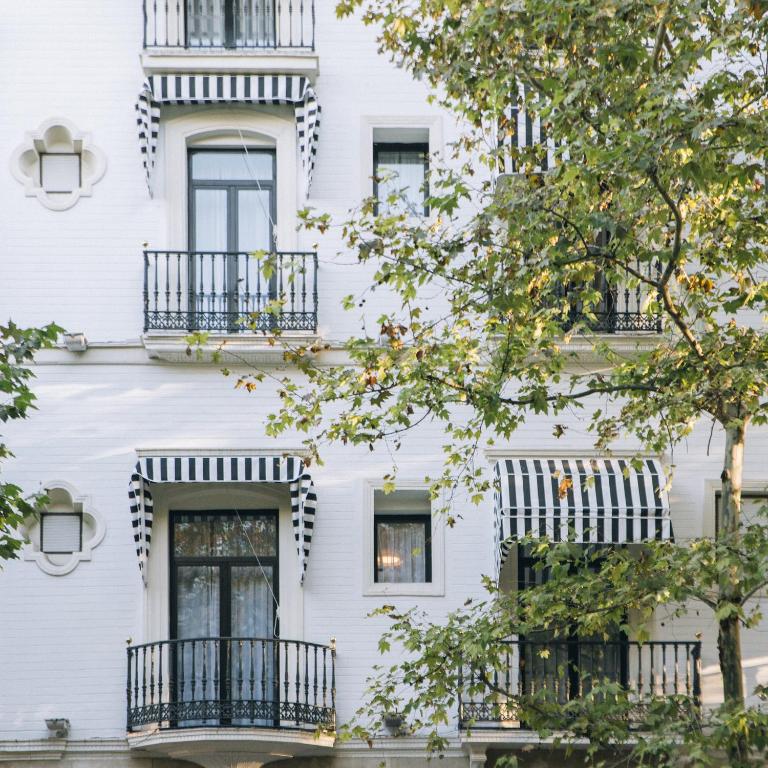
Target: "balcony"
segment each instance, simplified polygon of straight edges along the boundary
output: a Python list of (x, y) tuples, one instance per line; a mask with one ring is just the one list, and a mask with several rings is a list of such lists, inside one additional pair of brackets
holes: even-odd
[(317, 327), (317, 254), (313, 252), (277, 252), (261, 255), (243, 252), (159, 251), (144, 251), (143, 313), (145, 335), (163, 333), (187, 334), (196, 331), (230, 334), (291, 332), (314, 333)]
[(247, 51), (313, 51), (315, 46), (315, 9), (313, 0), (143, 0), (144, 34), (143, 49), (178, 49), (196, 51), (236, 50)]
[(316, 76), (320, 67), (315, 52), (315, 0), (142, 0), (144, 24), (142, 66), (147, 74), (211, 73), (220, 74), (252, 73)]
[(575, 700), (608, 696), (602, 686), (606, 683), (617, 684), (626, 697), (631, 718), (638, 721), (649, 704), (655, 700), (676, 697), (686, 713), (698, 707), (701, 692), (700, 679), (701, 642), (695, 641), (656, 641), (641, 643), (630, 641), (593, 641), (577, 640), (545, 641), (516, 640), (506, 642), (501, 669), (466, 669), (462, 671), (459, 701), (460, 724), (462, 728), (526, 729), (521, 713), (521, 702), (527, 699), (562, 704)]
[(152, 755), (189, 760), (207, 768), (218, 766), (221, 759), (236, 756), (231, 762), (267, 762), (287, 757), (324, 754), (333, 746), (335, 723), (335, 647), (300, 641), (265, 638), (220, 638), (215, 637), (164, 641), (127, 647), (127, 727), (130, 747)]
[[(628, 284), (612, 284), (602, 275), (597, 275), (592, 287), (600, 296), (599, 300), (592, 305), (589, 312), (585, 311), (584, 306), (578, 295), (582, 291), (581, 287), (562, 286), (555, 294), (567, 305), (567, 316), (564, 326), (567, 331), (579, 323), (593, 333), (606, 334), (661, 333), (662, 329), (661, 317), (657, 314), (649, 313), (646, 308), (652, 290), (647, 284), (639, 283), (630, 288)], [(660, 279), (660, 266), (656, 264), (644, 264), (637, 262), (633, 267), (636, 273), (642, 274), (650, 280)]]

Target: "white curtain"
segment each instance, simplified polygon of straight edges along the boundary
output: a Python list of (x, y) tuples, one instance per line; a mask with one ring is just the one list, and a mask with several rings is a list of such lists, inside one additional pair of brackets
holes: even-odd
[(423, 522), (386, 522), (378, 521), (377, 526), (378, 549), (377, 556), (378, 581), (384, 583), (426, 583), (426, 545), (425, 526)]
[[(379, 206), (381, 213), (395, 213), (405, 211), (414, 215), (423, 215), (424, 209), (425, 158), (423, 152), (414, 149), (394, 150), (382, 150), (377, 151), (378, 161), (376, 171)], [(388, 198), (394, 194), (399, 199), (394, 203), (389, 203)]]

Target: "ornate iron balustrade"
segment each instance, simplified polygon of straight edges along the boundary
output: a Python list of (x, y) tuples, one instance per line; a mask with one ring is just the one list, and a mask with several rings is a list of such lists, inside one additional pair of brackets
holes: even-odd
[(243, 252), (144, 251), (144, 285), (143, 289), (144, 331), (209, 331), (231, 333), (250, 331), (315, 331), (317, 327), (317, 254), (310, 252), (278, 252), (259, 256)]
[(127, 730), (132, 731), (145, 726), (169, 729), (199, 726), (253, 727), (304, 729), (335, 729), (335, 643), (328, 646), (299, 641), (261, 638), (198, 638), (163, 641), (127, 647)]
[[(563, 287), (558, 293), (567, 304), (568, 316), (565, 325), (566, 330), (580, 322), (593, 332), (611, 334), (616, 333), (641, 332), (660, 333), (662, 329), (661, 317), (657, 314), (649, 313), (645, 306), (652, 290), (648, 285), (639, 282), (630, 288), (628, 284), (611, 284), (600, 274), (596, 279), (593, 287), (600, 293), (600, 299), (587, 312), (578, 296), (578, 289)], [(658, 280), (661, 275), (660, 264), (643, 264), (638, 261), (633, 266), (636, 272), (644, 275), (649, 279)]]
[(563, 703), (578, 699), (606, 697), (604, 683), (617, 684), (636, 715), (640, 715), (651, 701), (671, 697), (680, 697), (682, 705), (696, 712), (700, 698), (700, 663), (701, 643), (697, 641), (650, 641), (642, 644), (634, 641), (584, 641), (578, 640), (544, 641), (515, 640), (506, 642), (501, 669), (464, 668), (460, 671), (459, 700), (459, 718), (461, 727), (496, 727), (500, 725), (524, 727), (521, 716), (520, 700), (540, 698), (553, 703)]
[(294, 49), (315, 50), (315, 11), (314, 0), (142, 0), (144, 21), (144, 48), (219, 49)]

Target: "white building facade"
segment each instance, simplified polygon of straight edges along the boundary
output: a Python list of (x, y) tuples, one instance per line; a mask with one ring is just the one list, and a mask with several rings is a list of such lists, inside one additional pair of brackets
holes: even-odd
[[(480, 508), (457, 502), (457, 526), (448, 529), (431, 509), (423, 478), (441, 469), (441, 432), (428, 426), (407, 438), (398, 456), (398, 491), (387, 496), (379, 491), (392, 460), (387, 451), (330, 447), (320, 468), (304, 466), (300, 435), (273, 440), (266, 435), (266, 416), (279, 406), (278, 385), (267, 380), (253, 395), (234, 388), (215, 362), (186, 353), (190, 332), (209, 331), (213, 345), (226, 340), (227, 366), (284, 373), (280, 348), (268, 342), (276, 325), (288, 339), (319, 339), (335, 350), (354, 330), (341, 298), (365, 290), (371, 273), (338, 256), (342, 243), (335, 229), (321, 239), (298, 229), (298, 211), (307, 205), (339, 217), (373, 191), (374, 169), (394, 167), (416, 187), (430, 155), (439, 154), (456, 135), (454, 119), (427, 102), (427, 89), (377, 54), (374, 35), (355, 20), (338, 21), (330, 0), (75, 0), (67, 2), (19, 3), (2, 27), (3, 87), (1, 200), (0, 308), (20, 326), (54, 321), (67, 330), (67, 342), (39, 355), (34, 386), (39, 410), (3, 433), (16, 458), (4, 464), (6, 477), (30, 491), (47, 489), (49, 505), (27, 531), (30, 540), (21, 557), (0, 571), (0, 760), (17, 766), (105, 764), (146, 768), (184, 761), (207, 768), (294, 760), (304, 764), (411, 765), (426, 761), (422, 738), (395, 734), (373, 745), (334, 744), (333, 727), (352, 718), (365, 692), (384, 622), (366, 616), (384, 601), (423, 608), (436, 619), (482, 593), (481, 575), (496, 575), (499, 520), (507, 532), (524, 486), (542, 511), (558, 506), (547, 483), (557, 469), (610, 475), (636, 446), (623, 443), (610, 461), (596, 454), (576, 418), (561, 441), (553, 438), (554, 419), (536, 417), (509, 443), (486, 453), (489, 474), (497, 468), (503, 491)], [(647, 470), (619, 489), (604, 480), (613, 507), (645, 521), (617, 521), (613, 542), (630, 544), (671, 529), (679, 540), (714, 532), (722, 437), (702, 423), (674, 455), (648, 457)], [(672, 684), (717, 701), (716, 629), (709, 613), (694, 609), (684, 618), (655, 625), (655, 659), (625, 638), (608, 648), (616, 673), (636, 680), (637, 664), (646, 663), (647, 685)], [(520, 723), (495, 716), (467, 735), (457, 708), (446, 759), (458, 766), (538, 742)], [(745, 486), (758, 504), (768, 485), (768, 431), (751, 435), (745, 463)], [(768, 622), (744, 634), (746, 682), (768, 682)], [(618, 344), (652, 343), (653, 330), (618, 326), (606, 325)], [(675, 478), (667, 498), (651, 505), (644, 491), (659, 487), (672, 464)], [(561, 764), (544, 744), (525, 754), (530, 764)], [(501, 571), (512, 585), (525, 566), (514, 552)], [(260, 333), (243, 333), (237, 318), (255, 317)], [(599, 505), (585, 495), (585, 515)]]

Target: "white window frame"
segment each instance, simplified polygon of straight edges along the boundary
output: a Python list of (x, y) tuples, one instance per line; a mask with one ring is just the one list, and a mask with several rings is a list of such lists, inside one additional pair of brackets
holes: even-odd
[(361, 117), (360, 152), (360, 200), (371, 197), (374, 193), (374, 154), (373, 150), (375, 129), (382, 128), (424, 129), (428, 131), (428, 140), (430, 159), (436, 153), (442, 152), (443, 146), (443, 133), (442, 118), (434, 115), (387, 115), (379, 116), (371, 115)]
[[(363, 596), (443, 596), (445, 592), (445, 520), (432, 509), (431, 514), (432, 539), (431, 544), (431, 563), (432, 581), (415, 583), (383, 583), (375, 581), (374, 542), (374, 495), (376, 490), (383, 490), (384, 484), (381, 479), (368, 479), (363, 482), (362, 514), (363, 530), (362, 554), (363, 580)], [(396, 490), (428, 490), (428, 486), (423, 481), (397, 479)]]

